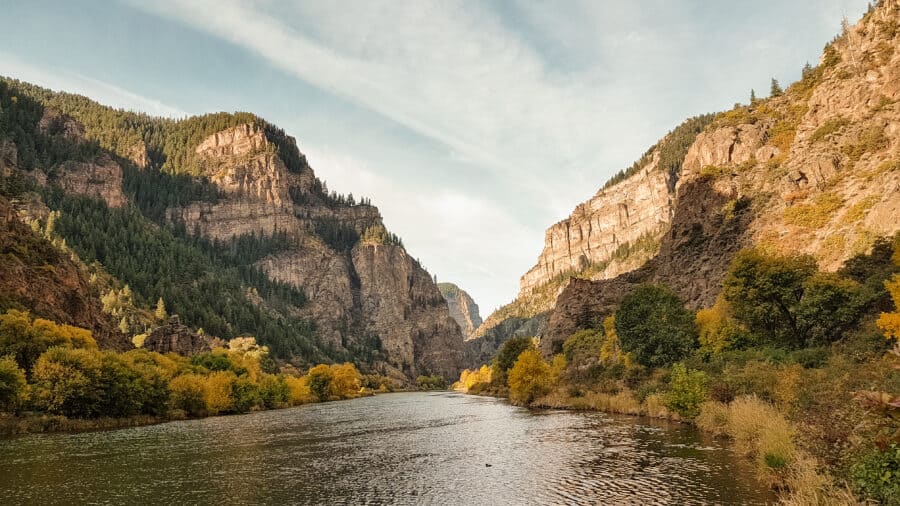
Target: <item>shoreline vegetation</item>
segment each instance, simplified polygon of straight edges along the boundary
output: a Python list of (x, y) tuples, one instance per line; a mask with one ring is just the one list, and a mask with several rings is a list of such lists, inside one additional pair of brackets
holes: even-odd
[[(267, 347), (258, 345), (253, 337), (238, 337), (211, 351), (187, 357), (171, 353), (165, 355), (138, 348), (123, 353), (99, 349), (90, 331), (34, 317), (27, 311), (9, 310), (0, 315), (0, 437), (31, 433), (91, 431), (132, 427), (180, 420), (291, 407), (310, 403), (349, 399), (399, 390), (402, 386), (386, 375), (362, 375), (352, 363), (312, 366), (304, 375), (289, 365), (281, 370), (270, 357)], [(420, 390), (444, 387), (443, 378), (422, 375), (417, 382)]]
[(661, 285), (641, 285), (624, 298), (618, 309), (594, 326), (574, 333), (548, 360), (538, 351), (536, 339), (525, 336), (513, 338), (504, 343), (490, 365), (464, 371), (452, 388), (465, 393), (508, 398), (514, 404), (527, 407), (599, 411), (687, 422), (710, 434), (731, 439), (735, 451), (753, 462), (760, 479), (779, 495), (782, 504), (815, 505), (875, 503), (900, 506), (900, 235), (878, 240), (871, 251), (848, 260), (836, 273), (819, 272), (812, 257), (780, 255), (760, 249), (745, 250), (736, 256), (724, 280), (720, 297), (712, 307), (694, 311), (685, 307), (674, 292)]

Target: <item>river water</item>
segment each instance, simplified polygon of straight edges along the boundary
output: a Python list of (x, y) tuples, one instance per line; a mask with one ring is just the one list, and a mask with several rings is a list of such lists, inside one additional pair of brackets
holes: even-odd
[(25, 436), (0, 441), (0, 504), (386, 504), (487, 505), (496, 504), (761, 504), (774, 499), (754, 478), (748, 463), (728, 450), (727, 444), (704, 436), (689, 426), (599, 413), (525, 410), (496, 399), (445, 393), (401, 393), (236, 416), (221, 417), (102, 432)]

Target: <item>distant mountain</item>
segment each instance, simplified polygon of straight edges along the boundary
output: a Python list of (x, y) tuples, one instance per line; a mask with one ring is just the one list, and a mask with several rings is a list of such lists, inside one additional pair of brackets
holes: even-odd
[(483, 323), (480, 315), (478, 306), (469, 294), (454, 284), (450, 283), (439, 283), (438, 287), (442, 295), (447, 301), (451, 317), (458, 323), (463, 333), (467, 338), (471, 336), (478, 327)]

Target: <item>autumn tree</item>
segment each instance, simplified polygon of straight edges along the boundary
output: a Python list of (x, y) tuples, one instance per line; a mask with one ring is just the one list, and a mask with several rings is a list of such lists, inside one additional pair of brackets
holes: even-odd
[(18, 407), (25, 396), (27, 386), (24, 372), (18, 365), (12, 356), (0, 357), (0, 411), (14, 412)]
[(527, 349), (521, 353), (508, 373), (508, 385), (510, 393), (510, 398), (513, 402), (523, 405), (527, 405), (537, 398), (547, 393), (552, 389), (553, 381), (551, 366), (544, 360), (536, 349)]
[(162, 322), (166, 320), (168, 316), (167, 313), (164, 301), (162, 297), (160, 297), (157, 302), (155, 311), (154, 316), (158, 322)]
[[(885, 282), (884, 284), (894, 303), (895, 309), (893, 312), (883, 312), (878, 319), (877, 324), (884, 334), (888, 339), (892, 338), (900, 342), (900, 274), (894, 274), (890, 280)], [(900, 247), (895, 247), (892, 259), (894, 264), (900, 266)], [(900, 241), (896, 241), (898, 246), (900, 246)]]

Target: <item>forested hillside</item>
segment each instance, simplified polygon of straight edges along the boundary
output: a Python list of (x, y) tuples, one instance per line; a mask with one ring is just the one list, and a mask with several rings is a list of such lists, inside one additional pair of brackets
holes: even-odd
[[(332, 193), (314, 174), (293, 140), (280, 129), (250, 113), (218, 113), (176, 120), (112, 109), (78, 95), (54, 92), (12, 79), (0, 79), (0, 160), (3, 171), (3, 194), (25, 220), (45, 229), (88, 270), (102, 271), (102, 276), (92, 276), (98, 296), (113, 296), (127, 286), (133, 310), (106, 315), (125, 337), (147, 334), (160, 323), (149, 316), (158, 302), (183, 322), (209, 336), (223, 339), (252, 334), (277, 357), (299, 363), (352, 360), (363, 366), (411, 378), (421, 372), (454, 373), (461, 358), (460, 346), (452, 344), (459, 333), (428, 274), (415, 279), (434, 294), (414, 297), (410, 287), (383, 286), (379, 271), (371, 271), (374, 277), (359, 279), (353, 257), (366, 248), (380, 245), (403, 250), (402, 241), (385, 228), (370, 200)], [(448, 344), (448, 360), (429, 352), (429, 363), (419, 362), (408, 338), (393, 334), (407, 332), (417, 341), (437, 338)], [(402, 309), (389, 315), (366, 314), (365, 303), (373, 298), (390, 297)], [(15, 294), (4, 295), (2, 308), (24, 306)], [(403, 255), (404, 269), (421, 270), (417, 262)], [(394, 265), (380, 265), (378, 269), (394, 269)]]

